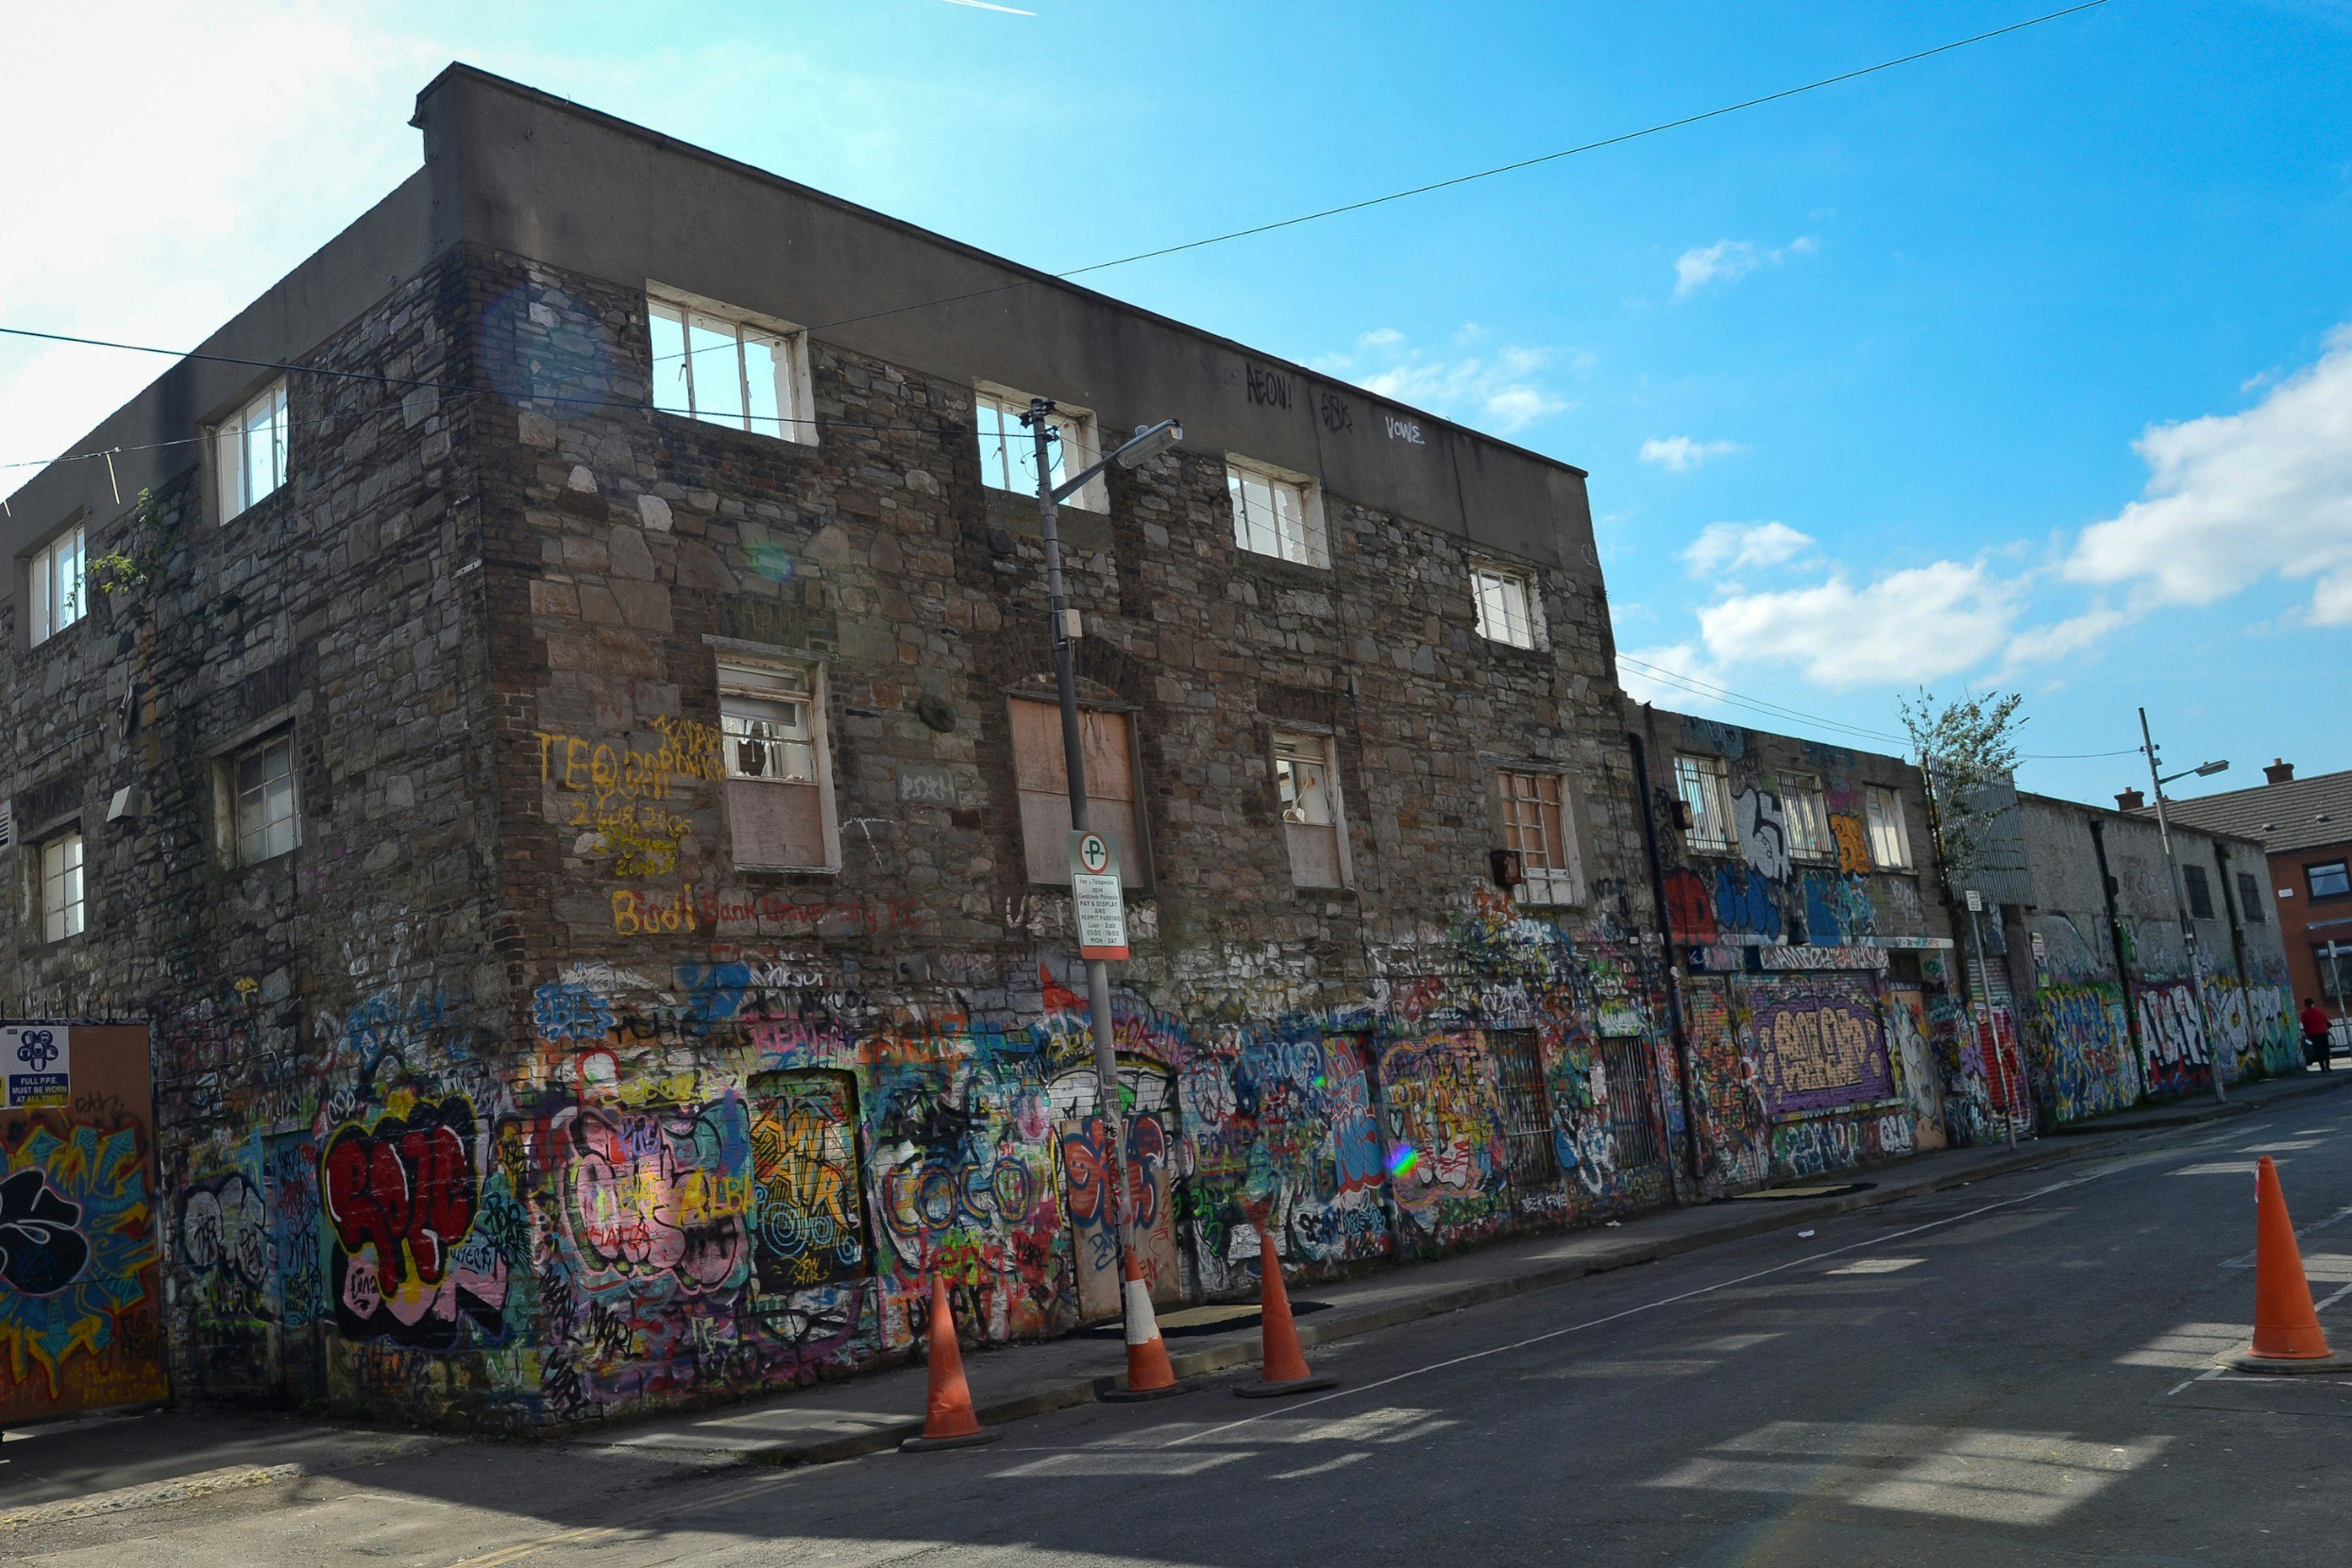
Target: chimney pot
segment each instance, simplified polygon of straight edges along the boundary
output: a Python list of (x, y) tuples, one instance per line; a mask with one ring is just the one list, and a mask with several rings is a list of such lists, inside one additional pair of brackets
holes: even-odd
[(2294, 773), (2294, 765), (2286, 762), (2282, 759), (2276, 760), (2264, 768), (2266, 784), (2275, 784), (2293, 781)]
[(2146, 801), (2143, 792), (2135, 787), (2119, 792), (2116, 797), (2118, 809), (2126, 813), (2139, 811), (2144, 808)]

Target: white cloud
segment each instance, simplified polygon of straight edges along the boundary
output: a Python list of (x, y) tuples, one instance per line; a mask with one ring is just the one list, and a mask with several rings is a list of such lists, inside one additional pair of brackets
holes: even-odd
[(2275, 385), (2256, 406), (2238, 413), (2148, 427), (2134, 446), (2151, 469), (2144, 497), (2084, 531), (2065, 565), (2065, 576), (2080, 582), (2129, 585), (2134, 609), (2210, 603), (2242, 591), (2266, 576), (2316, 579), (2308, 617), (2321, 625), (2352, 625), (2352, 324), (2335, 329), (2319, 362)]
[(1676, 281), (1673, 297), (1679, 300), (1712, 283), (1729, 284), (1766, 265), (1780, 265), (1791, 258), (1813, 255), (1819, 247), (1812, 236), (1800, 236), (1785, 246), (1768, 249), (1749, 241), (1728, 239), (1686, 250), (1675, 261)]
[(1884, 574), (1857, 586), (1841, 571), (1812, 586), (1727, 597), (1698, 611), (1701, 642), (1708, 657), (1719, 665), (1794, 664), (1805, 679), (1825, 687), (1903, 684), (1942, 677), (1976, 666), (2003, 650), (2019, 614), (2021, 584), (1993, 576), (1981, 565), (1942, 561)]
[(1672, 472), (1688, 472), (1715, 458), (1743, 452), (1749, 448), (1739, 443), (1727, 440), (1701, 441), (1689, 436), (1679, 435), (1666, 438), (1650, 438), (1644, 441), (1638, 452), (1638, 461), (1664, 466)]
[(2029, 628), (2013, 635), (2005, 652), (2005, 665), (2011, 669), (2049, 662), (2089, 649), (2135, 618), (2129, 614), (2102, 604), (2079, 615), (2046, 625)]
[[(1350, 377), (1366, 390), (1476, 426), (1510, 434), (1578, 406), (1554, 388), (1544, 374), (1563, 357), (1550, 348), (1505, 346), (1491, 352), (1447, 358), (1414, 346), (1394, 328), (1363, 332), (1350, 354), (1324, 357), (1319, 366)], [(1465, 346), (1486, 335), (1473, 324), (1453, 335), (1456, 346)], [(1566, 356), (1565, 368), (1580, 371), (1589, 368), (1593, 356), (1580, 351)]]
[(1816, 543), (1812, 537), (1776, 520), (1752, 524), (1719, 522), (1708, 525), (1680, 557), (1694, 576), (1713, 578), (1784, 565), (1805, 553)]

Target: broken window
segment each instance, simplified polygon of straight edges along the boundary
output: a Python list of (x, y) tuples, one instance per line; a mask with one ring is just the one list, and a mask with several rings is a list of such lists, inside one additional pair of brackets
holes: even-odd
[(36, 900), (43, 941), (58, 941), (81, 933), (85, 929), (84, 843), (79, 829), (69, 829), (43, 840), (39, 849)]
[(253, 865), (293, 851), (300, 841), (291, 733), (282, 733), (243, 751), (232, 760), (236, 864)]
[[(1027, 874), (1032, 884), (1067, 885), (1070, 879), (1070, 831), (1069, 786), (1058, 706), (1052, 702), (1013, 698), (1008, 704)], [(1138, 833), (1130, 726), (1126, 714), (1089, 708), (1078, 715), (1091, 829), (1111, 840), (1119, 859), (1123, 887), (1141, 887), (1148, 883)]]
[(1870, 785), (1865, 793), (1866, 825), (1871, 861), (1874, 868), (1906, 870), (1913, 867), (1903, 800), (1895, 790)]
[(1472, 576), (1478, 614), (1478, 631), (1481, 638), (1522, 649), (1534, 649), (1538, 642), (1531, 582), (1525, 573), (1500, 566), (1483, 565), (1473, 568)]
[(29, 561), (30, 643), (36, 646), (78, 621), (86, 612), (86, 547), (84, 527), (77, 522), (34, 551)]
[(649, 325), (651, 347), (652, 406), (659, 411), (775, 438), (815, 445), (817, 438), (805, 365), (805, 334), (791, 328), (690, 302), (648, 296)]
[(1800, 775), (1784, 775), (1781, 782), (1781, 800), (1786, 829), (1789, 852), (1795, 857), (1810, 859), (1835, 859), (1837, 850), (1829, 826), (1823, 791), (1818, 780)]
[(286, 381), (282, 379), (270, 385), (215, 429), (213, 447), (220, 521), (227, 523), (279, 488), (287, 478), (288, 397)]
[(822, 730), (821, 671), (804, 666), (720, 663), (719, 668), (722, 747), (734, 863), (738, 867), (794, 869), (838, 869)]
[(1689, 847), (1697, 851), (1726, 852), (1735, 845), (1727, 764), (1719, 757), (1681, 754), (1675, 758), (1674, 768), (1677, 790), (1690, 818), (1684, 836)]
[(1518, 853), (1523, 879), (1515, 895), (1521, 902), (1533, 905), (1563, 905), (1580, 902), (1580, 861), (1569, 819), (1564, 808), (1562, 778), (1557, 774), (1504, 769), (1497, 774), (1505, 847)]
[(1345, 831), (1331, 736), (1278, 732), (1274, 735), (1274, 767), (1294, 883), (1297, 887), (1340, 887), (1348, 885)]
[(1227, 463), (1228, 492), (1233, 510), (1236, 545), (1243, 549), (1320, 568), (1330, 565), (1319, 497), (1311, 481), (1229, 457)]

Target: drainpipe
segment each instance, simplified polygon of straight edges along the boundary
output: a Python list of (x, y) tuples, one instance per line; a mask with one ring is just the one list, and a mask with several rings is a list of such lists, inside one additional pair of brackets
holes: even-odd
[[(1703, 1175), (1698, 1149), (1699, 1128), (1692, 1103), (1693, 1057), (1680, 1004), (1678, 974), (1665, 890), (1654, 808), (1641, 734), (1629, 729), (1627, 734), (1640, 811), (1644, 847), (1653, 898), (1653, 906), (1666, 966), (1665, 987), (1669, 1033), (1678, 1064), (1679, 1094), (1685, 1125), (1685, 1155), (1691, 1178), (1703, 1194)], [(1663, 1116), (1665, 1108), (1662, 1092), (1659, 1107)]]
[(2140, 1031), (2135, 1001), (2130, 990), (2130, 979), (2124, 953), (2124, 941), (2116, 893), (2116, 883), (2109, 869), (2101, 820), (2094, 816), (2087, 818), (2100, 877), (2103, 901), (2108, 925), (2117, 978), (2126, 1026), (2127, 1042), (2138, 1056), (2143, 1081), (2142, 1093), (2145, 1097), (2145, 1071), (2148, 1058), (2146, 1044)]

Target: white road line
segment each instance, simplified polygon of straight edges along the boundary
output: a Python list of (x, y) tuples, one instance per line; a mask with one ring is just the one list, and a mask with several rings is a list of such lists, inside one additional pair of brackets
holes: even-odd
[(2047, 1196), (2112, 1174), (2113, 1171), (2099, 1171), (2006, 1200), (1895, 1232), (1820, 1251), (1786, 1262), (1504, 1344), (1434, 1362), (1368, 1383), (1358, 1385), (1171, 1440), (1162, 1449), (1233, 1431), (1270, 1418), (1287, 1415), (1320, 1404), (1365, 1392), (1430, 1373), (1554, 1340), (1703, 1296), (1844, 1254), (1880, 1246)]

